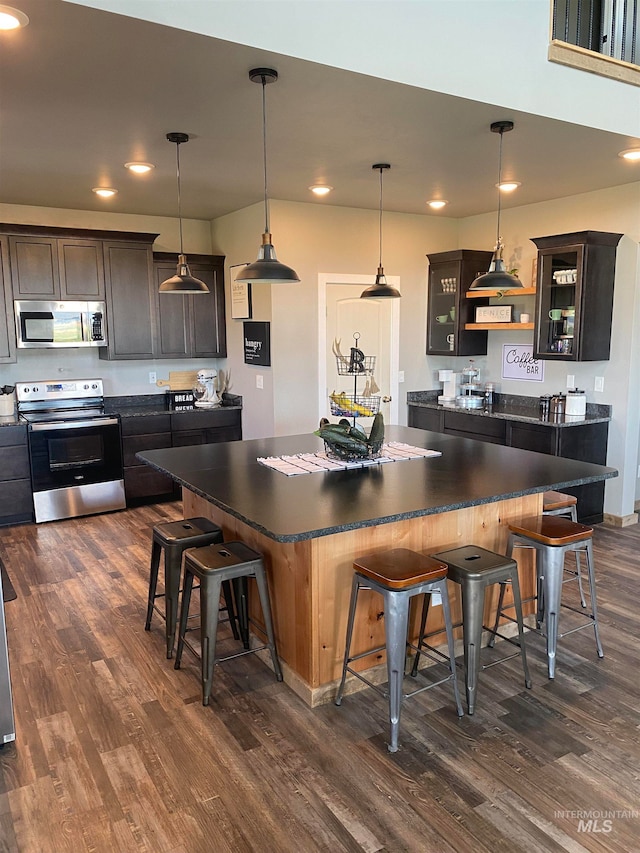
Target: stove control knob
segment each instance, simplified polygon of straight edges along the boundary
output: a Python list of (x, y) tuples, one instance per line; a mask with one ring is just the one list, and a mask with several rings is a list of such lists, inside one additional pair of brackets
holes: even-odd
[(85, 389), (83, 390), (87, 390), (89, 389), (89, 385), (88, 384), (84, 384), (83, 388)]
[(37, 393), (39, 389), (37, 388), (39, 387), (35, 386), (32, 388), (32, 392), (35, 393)]
[(97, 383), (93, 383), (91, 387), (91, 388), (95, 390), (95, 389), (99, 388), (98, 387)]

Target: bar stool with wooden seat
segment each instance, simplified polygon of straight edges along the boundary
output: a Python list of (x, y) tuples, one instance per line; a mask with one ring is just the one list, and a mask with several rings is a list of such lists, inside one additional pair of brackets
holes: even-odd
[[(184, 553), (184, 584), (180, 615), (178, 642), (174, 667), (180, 669), (183, 650), (185, 646), (201, 661), (201, 674), (203, 705), (209, 705), (214, 668), (220, 662), (268, 649), (270, 653), (277, 680), (282, 682), (283, 676), (276, 648), (267, 582), (262, 555), (238, 540), (225, 543), (190, 549)], [(238, 600), (244, 594), (242, 590), (249, 577), (255, 578), (263, 615), (267, 642), (251, 649), (246, 642), (242, 651), (222, 657), (216, 657), (216, 647), (221, 589), (225, 583), (233, 583)], [(200, 620), (199, 628), (187, 626), (194, 577), (200, 581)], [(200, 651), (186, 639), (187, 633), (200, 630)]]
[[(347, 673), (351, 673), (389, 700), (390, 735), (389, 752), (397, 752), (401, 706), (403, 700), (448, 681), (452, 683), (458, 717), (463, 715), (456, 677), (453, 637), (446, 580), (447, 568), (443, 562), (405, 548), (399, 548), (362, 557), (354, 561), (355, 572), (353, 577), (342, 676), (335, 702), (339, 706), (342, 701)], [(410, 601), (416, 595), (425, 594), (430, 597), (434, 592), (441, 595), (448, 650), (448, 656), (441, 655), (448, 663), (449, 673), (446, 677), (404, 695), (403, 688), (407, 645), (411, 646), (407, 638)], [(360, 589), (370, 589), (380, 594), (384, 601), (385, 645), (351, 656), (351, 647), (358, 596)], [(382, 689), (349, 665), (355, 661), (386, 649), (388, 682), (386, 691)]]
[[(514, 547), (521, 545), (536, 548), (538, 585), (543, 601), (542, 606), (538, 605), (537, 625), (546, 640), (549, 679), (555, 678), (557, 640), (571, 633), (593, 625), (597, 654), (601, 659), (604, 655), (599, 634), (592, 540), (593, 528), (558, 516), (544, 515), (508, 524), (509, 536), (507, 552), (510, 557)], [(566, 605), (561, 605), (587, 617), (586, 622), (560, 635), (558, 625), (565, 554), (581, 549), (586, 559), (590, 596), (591, 614)], [(496, 623), (502, 614), (499, 606)]]
[[(574, 522), (578, 522), (577, 513), (577, 498), (572, 495), (551, 490), (543, 493), (543, 515), (555, 515), (569, 518)], [(575, 570), (569, 567), (565, 563), (564, 572), (570, 576), (563, 579), (564, 583), (574, 580), (578, 582), (581, 604), (584, 609), (587, 606), (584, 594), (581, 571), (580, 560), (580, 551), (574, 552), (576, 564)]]
[[(172, 657), (176, 633), (182, 559), (185, 549), (223, 542), (223, 534), (221, 528), (207, 518), (199, 517), (170, 522), (159, 523), (153, 527), (147, 612), (145, 630), (150, 631), (153, 612), (157, 612), (165, 621), (167, 659)], [(238, 635), (230, 585), (227, 584), (224, 591), (225, 602), (234, 635)], [(164, 593), (157, 593), (157, 588), (160, 559), (164, 553)], [(164, 598), (164, 611), (159, 609), (155, 602), (159, 598)]]
[[(520, 655), (522, 662), (526, 688), (532, 687), (527, 663), (519, 582), (516, 562), (512, 559), (474, 545), (468, 545), (432, 555), (436, 559), (441, 561), (448, 566), (448, 579), (461, 586), (462, 612), (462, 624), (463, 634), (466, 694), (469, 715), (475, 712), (478, 677), (480, 671)], [(507, 583), (511, 584), (518, 631), (518, 642), (497, 632), (497, 624), (491, 629), (483, 625), (485, 591), (490, 585), (501, 584), (501, 599)], [(519, 647), (519, 651), (481, 666), (482, 629), (491, 631), (493, 640), (496, 635), (510, 643)], [(419, 650), (414, 662), (413, 671), (417, 668), (423, 642), (429, 602), (424, 602), (418, 645)]]

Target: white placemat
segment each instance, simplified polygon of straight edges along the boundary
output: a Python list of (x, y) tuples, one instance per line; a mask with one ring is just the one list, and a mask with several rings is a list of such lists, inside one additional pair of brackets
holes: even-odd
[(365, 459), (354, 461), (346, 461), (334, 459), (327, 456), (326, 452), (308, 453), (270, 457), (258, 457), (257, 460), (260, 464), (278, 471), (288, 476), (294, 476), (302, 474), (359, 468), (391, 462), (440, 456), (441, 452), (412, 446), (399, 442), (391, 442), (382, 446), (381, 455), (374, 459)]

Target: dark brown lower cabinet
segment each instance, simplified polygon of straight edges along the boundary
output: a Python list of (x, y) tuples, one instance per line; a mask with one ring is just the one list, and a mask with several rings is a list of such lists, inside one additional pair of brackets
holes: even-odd
[[(484, 417), (459, 410), (433, 409), (408, 405), (408, 425), (419, 428), (518, 448), (602, 465), (606, 464), (608, 432), (608, 423), (587, 423), (568, 426), (545, 425), (498, 418)], [(605, 482), (599, 482), (562, 490), (567, 493), (575, 495), (578, 499), (578, 519), (585, 524), (602, 523)]]
[(136, 454), (145, 450), (238, 440), (242, 439), (241, 408), (220, 408), (210, 411), (191, 411), (122, 417), (122, 431), (124, 466), (125, 494), (128, 506), (144, 502), (176, 499), (180, 493), (180, 488), (169, 478), (136, 459)]
[(136, 459), (136, 453), (147, 450), (171, 447), (171, 417), (169, 413), (121, 418), (123, 450), (125, 493), (127, 505), (154, 500), (171, 499), (174, 495), (174, 485), (173, 481)]
[(10, 525), (33, 520), (33, 507), (26, 425), (0, 427), (0, 525)]

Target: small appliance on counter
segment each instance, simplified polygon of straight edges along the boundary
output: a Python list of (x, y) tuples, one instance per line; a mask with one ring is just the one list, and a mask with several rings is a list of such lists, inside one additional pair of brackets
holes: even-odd
[(14, 415), (15, 403), (15, 386), (5, 385), (0, 387), (0, 417), (11, 417)]
[(469, 365), (462, 372), (462, 381), (460, 385), (460, 394), (456, 400), (458, 407), (462, 408), (473, 409), (483, 408), (485, 399), (485, 390), (479, 379), (480, 373), (479, 369), (474, 365), (474, 360), (470, 358)]
[(438, 404), (451, 407), (455, 407), (458, 394), (457, 390), (459, 374), (449, 369), (438, 370), (438, 379), (443, 385), (442, 394), (438, 396), (437, 400)]
[(569, 389), (567, 392), (565, 408), (565, 420), (572, 421), (584, 420), (586, 415), (586, 395), (584, 391), (577, 389)]
[(216, 369), (206, 369), (198, 372), (197, 377), (197, 382), (193, 389), (193, 393), (195, 398), (195, 406), (201, 408), (215, 408), (220, 406), (221, 402), (216, 389), (216, 380), (218, 375)]

